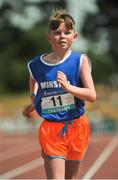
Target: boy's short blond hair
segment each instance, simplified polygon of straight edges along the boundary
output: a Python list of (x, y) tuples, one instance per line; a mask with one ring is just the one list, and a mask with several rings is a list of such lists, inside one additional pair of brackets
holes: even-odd
[(56, 30), (62, 22), (64, 22), (67, 29), (75, 30), (75, 22), (72, 16), (68, 14), (65, 10), (61, 9), (59, 10), (53, 10), (53, 12), (49, 20), (48, 29), (49, 27), (49, 33), (51, 29), (52, 30)]

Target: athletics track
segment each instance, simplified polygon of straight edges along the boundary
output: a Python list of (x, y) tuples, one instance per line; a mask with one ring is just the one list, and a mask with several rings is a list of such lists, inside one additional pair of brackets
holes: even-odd
[[(16, 134), (14, 135), (5, 134), (1, 133), (0, 136), (0, 179), (7, 179), (5, 180), (12, 179), (44, 179), (46, 178), (44, 170), (43, 161), (42, 157), (41, 156), (41, 151), (39, 146), (38, 143), (37, 135), (32, 133), (21, 135)], [(81, 165), (80, 170), (80, 175), (77, 179), (88, 179), (86, 180), (93, 179), (118, 179), (118, 135), (116, 134), (92, 134), (90, 140), (88, 149), (83, 162)]]

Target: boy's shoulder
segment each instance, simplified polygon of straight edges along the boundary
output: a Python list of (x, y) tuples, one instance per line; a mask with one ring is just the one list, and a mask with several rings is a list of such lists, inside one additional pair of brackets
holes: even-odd
[(73, 50), (71, 54), (74, 56), (78, 56), (79, 57), (83, 54), (80, 52), (74, 51)]
[(76, 51), (72, 51), (71, 56), (69, 56), (73, 59), (75, 59), (80, 60), (80, 59), (82, 55), (82, 53)]
[(36, 64), (38, 62), (39, 64), (40, 58), (42, 55), (38, 55), (34, 57), (28, 61), (28, 64)]

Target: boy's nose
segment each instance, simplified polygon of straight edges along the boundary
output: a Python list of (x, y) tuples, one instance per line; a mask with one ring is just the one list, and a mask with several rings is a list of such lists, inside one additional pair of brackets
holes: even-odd
[(65, 33), (63, 31), (60, 35), (61, 37), (65, 37)]

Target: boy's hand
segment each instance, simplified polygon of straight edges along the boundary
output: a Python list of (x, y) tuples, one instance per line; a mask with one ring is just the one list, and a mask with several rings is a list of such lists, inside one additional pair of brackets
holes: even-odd
[(30, 104), (25, 106), (23, 111), (23, 115), (28, 118), (31, 118), (31, 115), (32, 111), (36, 110), (35, 109), (34, 104)]
[(66, 91), (68, 91), (69, 87), (69, 84), (66, 76), (62, 71), (58, 71), (57, 74), (57, 82), (60, 83), (62, 88)]

